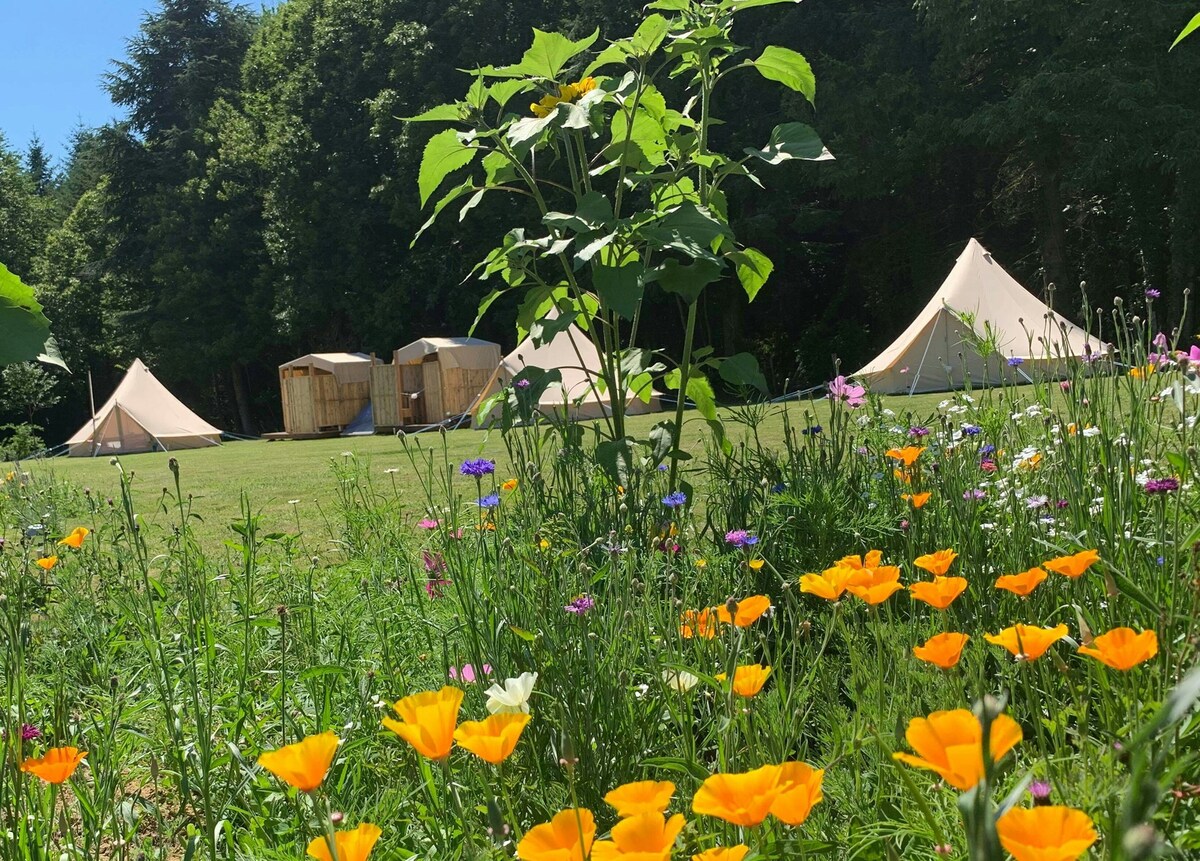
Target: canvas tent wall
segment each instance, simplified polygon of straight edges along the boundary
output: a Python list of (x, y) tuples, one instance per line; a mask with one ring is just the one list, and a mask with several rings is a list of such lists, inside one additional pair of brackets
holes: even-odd
[[(572, 324), (548, 342), (536, 347), (530, 337), (502, 359), (470, 410), (474, 426), (479, 425), (478, 406), (487, 397), (510, 383), (526, 366), (546, 370), (559, 369), (562, 383), (551, 385), (539, 399), (539, 408), (546, 413), (567, 409), (569, 417), (577, 420), (603, 417), (611, 411), (611, 402), (608, 392), (601, 393), (591, 385), (590, 379), (595, 379), (602, 366), (599, 355), (588, 336)], [(651, 397), (649, 405), (630, 392), (626, 392), (627, 414), (633, 415), (659, 411), (658, 397)]]
[[(1081, 357), (1086, 351), (1101, 352), (1103, 346), (1083, 330), (1055, 312), (1012, 278), (977, 240), (971, 239), (944, 283), (911, 324), (894, 342), (853, 376), (878, 393), (910, 393), (948, 391), (963, 387), (968, 379), (974, 385), (1061, 378), (1066, 374), (1069, 359)], [(981, 357), (978, 343), (991, 340), (996, 352), (986, 360)]]
[(340, 431), (351, 423), (369, 401), (371, 358), (361, 353), (311, 353), (279, 366), (279, 376), (285, 431), (290, 435), (313, 435)]
[(446, 418), (466, 413), (489, 381), (501, 358), (500, 345), (470, 337), (422, 338), (396, 350), (391, 364), (374, 364), (371, 369), (371, 394), (376, 427), (393, 427), (440, 422)]
[(174, 450), (219, 445), (221, 431), (203, 420), (175, 397), (149, 370), (140, 359), (135, 359), (121, 382), (108, 400), (82, 428), (67, 441), (69, 456), (91, 456), (99, 454), (124, 454), (162, 450)]

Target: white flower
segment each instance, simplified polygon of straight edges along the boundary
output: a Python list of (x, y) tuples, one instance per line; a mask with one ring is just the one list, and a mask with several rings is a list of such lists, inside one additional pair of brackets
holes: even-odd
[(502, 688), (499, 684), (493, 684), (486, 692), (488, 699), (486, 703), (486, 707), (490, 714), (509, 713), (530, 713), (528, 701), (538, 677), (537, 673), (526, 672), (515, 678), (506, 679)]
[(1094, 426), (1088, 426), (1083, 429), (1082, 434), (1085, 438), (1090, 438), (1098, 436), (1101, 434), (1101, 429)]
[(392, 467), (393, 468), (388, 468), (384, 470), (384, 474), (395, 474), (399, 472), (399, 469)]
[(697, 684), (699, 680), (697, 676), (685, 670), (676, 671), (672, 670), (664, 670), (662, 674), (662, 678), (665, 685), (669, 688), (681, 693), (685, 693), (690, 690)]

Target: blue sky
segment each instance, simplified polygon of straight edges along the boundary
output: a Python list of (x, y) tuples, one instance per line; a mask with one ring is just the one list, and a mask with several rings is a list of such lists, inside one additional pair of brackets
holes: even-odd
[[(0, 57), (0, 129), (10, 146), (23, 151), (35, 131), (61, 168), (72, 130), (81, 122), (87, 126), (97, 126), (121, 115), (101, 86), (101, 77), (113, 59), (124, 57), (126, 40), (135, 35), (145, 12), (159, 8), (156, 0), (0, 0), (0, 32), (4, 37)], [(256, 1), (245, 4), (257, 9), (261, 3)]]

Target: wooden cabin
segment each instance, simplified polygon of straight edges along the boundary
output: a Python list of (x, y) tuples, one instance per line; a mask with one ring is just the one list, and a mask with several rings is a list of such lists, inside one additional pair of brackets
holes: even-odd
[(376, 428), (391, 428), (438, 423), (468, 412), (480, 392), (486, 387), (500, 362), (500, 345), (479, 339), (463, 338), (422, 338), (395, 351), (391, 364), (373, 364), (370, 370), (370, 394)]
[(293, 437), (333, 435), (349, 425), (371, 399), (371, 358), (362, 353), (311, 353), (279, 366), (279, 375), (285, 433)]

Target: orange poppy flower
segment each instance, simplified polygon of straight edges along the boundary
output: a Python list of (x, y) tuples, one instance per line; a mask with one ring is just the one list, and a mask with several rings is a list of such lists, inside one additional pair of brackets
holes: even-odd
[(822, 786), (824, 769), (815, 769), (804, 762), (786, 762), (781, 764), (780, 785), (784, 788), (771, 806), (770, 813), (787, 825), (796, 826), (802, 825), (809, 815), (813, 807), (823, 799)]
[(906, 467), (911, 467), (923, 452), (926, 448), (915, 446), (906, 446), (902, 448), (894, 448), (890, 449), (885, 453), (887, 457), (900, 461)]
[(962, 651), (966, 643), (970, 638), (968, 634), (953, 632), (947, 632), (930, 637), (923, 645), (914, 647), (912, 651), (915, 657), (923, 661), (934, 665), (942, 669), (949, 669), (955, 666), (960, 660)]
[(585, 808), (562, 810), (547, 823), (540, 824), (526, 832), (517, 847), (517, 856), (524, 861), (585, 861), (592, 851), (596, 830), (593, 813)]
[(850, 555), (843, 557), (836, 562), (836, 567), (844, 567), (856, 570), (871, 569), (879, 566), (882, 562), (882, 551), (877, 549), (872, 549), (863, 557), (856, 555)]
[(318, 735), (308, 736), (300, 742), (261, 754), (258, 759), (258, 764), (289, 785), (305, 792), (311, 792), (318, 788), (324, 780), (337, 749), (339, 739), (333, 731), (327, 731)]
[(1011, 808), (996, 821), (996, 831), (1003, 848), (1018, 861), (1074, 861), (1082, 856), (1098, 838), (1090, 817), (1082, 811), (1062, 806), (1037, 806), (1032, 808)]
[(66, 536), (57, 543), (60, 545), (67, 546), (78, 550), (83, 544), (85, 539), (91, 531), (85, 527), (80, 526), (73, 529), (71, 533)]
[(781, 785), (782, 769), (779, 765), (767, 765), (748, 772), (715, 774), (706, 779), (693, 797), (692, 808), (696, 814), (709, 815), (739, 826), (756, 826), (764, 821), (775, 801), (785, 788)]
[(863, 576), (863, 570), (853, 568), (839, 564), (819, 574), (812, 573), (803, 575), (800, 579), (800, 589), (802, 593), (813, 594), (821, 598), (832, 601), (839, 600), (851, 582), (855, 582)]
[(516, 489), (519, 483), (517, 478), (511, 478), (501, 483), (501, 489), (505, 491), (511, 491)]
[(908, 470), (900, 468), (895, 468), (893, 472), (894, 477), (899, 481), (907, 485), (911, 485), (913, 476)]
[(434, 760), (440, 760), (449, 755), (453, 743), (456, 724), (463, 697), (463, 690), (446, 685), (439, 691), (414, 694), (397, 701), (392, 707), (399, 717), (399, 721), (385, 717), (382, 722), (384, 726), (409, 742), (421, 755)]
[(903, 589), (903, 585), (899, 581), (900, 568), (894, 566), (882, 566), (872, 569), (865, 569), (862, 575), (846, 585), (847, 591), (869, 604), (874, 605), (880, 604), (897, 591)]
[(44, 570), (49, 571), (54, 568), (58, 561), (58, 556), (54, 555), (36, 559), (36, 564)]
[(681, 616), (680, 633), (683, 638), (689, 639), (695, 637), (706, 639), (711, 639), (716, 636), (718, 621), (717, 615), (711, 610), (706, 608), (701, 610), (685, 610)]
[(749, 847), (744, 844), (738, 844), (728, 847), (713, 847), (692, 856), (692, 861), (742, 861), (749, 852)]
[(1067, 635), (1068, 629), (1064, 623), (1051, 628), (1045, 628), (1021, 624), (1017, 624), (1003, 630), (997, 634), (985, 634), (985, 638), (989, 643), (1003, 647), (1016, 658), (1032, 661), (1042, 656), (1052, 644)]
[(1097, 549), (1083, 551), (1069, 556), (1060, 557), (1044, 562), (1042, 567), (1050, 571), (1061, 574), (1072, 579), (1078, 579), (1089, 567), (1100, 559)]
[(32, 774), (48, 784), (62, 784), (73, 775), (79, 765), (88, 754), (72, 746), (48, 749), (42, 757), (25, 759), (19, 767), (22, 772)]
[[(745, 698), (751, 698), (759, 693), (772, 671), (772, 666), (763, 667), (760, 663), (751, 665), (743, 665), (736, 668), (732, 684), (733, 692)], [(723, 682), (727, 680), (727, 673), (720, 673), (713, 677), (717, 680)]]
[(930, 554), (923, 555), (914, 560), (913, 564), (936, 576), (945, 575), (958, 555), (953, 549), (943, 549)]
[(617, 811), (618, 816), (623, 818), (651, 812), (661, 814), (666, 810), (675, 791), (675, 784), (669, 781), (638, 781), (624, 784), (610, 791), (604, 796), (604, 800)]
[[(335, 834), (335, 843), (338, 861), (366, 861), (382, 832), (378, 826), (368, 823), (363, 823), (353, 830), (340, 831)], [(320, 861), (334, 861), (325, 836), (313, 839), (307, 846), (307, 855)]]
[(716, 608), (718, 621), (728, 624), (732, 623), (738, 627), (747, 627), (752, 624), (771, 608), (770, 599), (764, 595), (754, 595), (737, 602), (735, 613), (731, 615), (726, 605)]
[(1125, 671), (1154, 657), (1159, 652), (1156, 631), (1148, 630), (1138, 633), (1127, 627), (1120, 627), (1094, 638), (1092, 646), (1081, 646), (1078, 650), (1080, 654), (1088, 655), (1114, 669)]
[(967, 589), (968, 583), (967, 578), (944, 576), (937, 578), (933, 581), (926, 581), (910, 584), (909, 591), (914, 599), (922, 601), (939, 610), (945, 610)]
[(901, 495), (902, 499), (909, 502), (914, 509), (920, 509), (929, 501), (932, 495), (931, 492), (922, 492), (920, 493), (910, 494), (906, 493)]
[(622, 819), (611, 830), (611, 840), (594, 842), (590, 861), (663, 861), (669, 861), (675, 841), (686, 823), (683, 814), (677, 814), (667, 819), (659, 812), (648, 812)]
[(464, 748), (485, 761), (497, 765), (506, 760), (513, 752), (525, 727), (532, 718), (528, 713), (496, 713), (481, 721), (464, 721), (454, 732), (453, 737), (460, 747)]
[[(962, 791), (971, 790), (984, 776), (982, 726), (974, 714), (966, 709), (933, 712), (926, 718), (914, 718), (909, 722), (906, 732), (906, 740), (918, 756), (900, 752), (893, 753), (893, 758), (912, 766), (934, 771), (947, 783)], [(990, 729), (989, 747), (992, 759), (997, 762), (1023, 738), (1019, 724), (1009, 716), (1000, 713), (992, 722)]]
[(1033, 567), (1019, 574), (1003, 575), (997, 578), (995, 582), (995, 588), (1009, 591), (1016, 595), (1023, 597), (1027, 596), (1041, 583), (1048, 577), (1047, 571), (1039, 567)]

